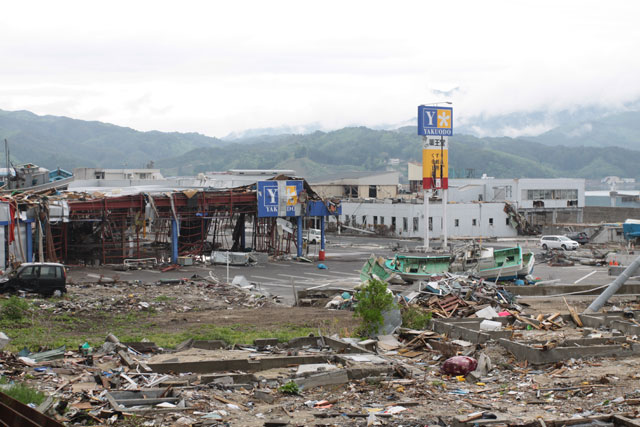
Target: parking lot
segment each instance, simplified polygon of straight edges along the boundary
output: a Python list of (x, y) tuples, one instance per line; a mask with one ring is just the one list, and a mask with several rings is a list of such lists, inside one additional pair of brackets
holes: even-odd
[[(77, 282), (94, 282), (107, 280), (156, 282), (162, 279), (188, 278), (194, 275), (205, 276), (213, 275), (221, 281), (232, 280), (237, 276), (244, 276), (248, 282), (255, 284), (258, 288), (273, 295), (279, 295), (288, 303), (293, 303), (293, 286), (296, 290), (320, 287), (351, 289), (360, 282), (359, 275), (361, 267), (371, 254), (390, 258), (394, 253), (407, 253), (422, 245), (422, 240), (397, 239), (374, 237), (328, 235), (325, 261), (315, 261), (319, 245), (309, 245), (307, 256), (314, 262), (308, 263), (291, 258), (260, 263), (248, 266), (228, 266), (198, 264), (163, 273), (159, 270), (142, 270), (116, 271), (108, 267), (92, 268), (72, 268), (69, 274), (70, 280)], [(555, 280), (554, 284), (604, 285), (613, 280), (608, 274), (608, 268), (580, 265), (568, 267), (552, 267), (542, 263), (538, 257), (533, 276), (544, 281)], [(484, 242), (486, 246), (503, 247), (519, 244), (525, 251), (532, 250), (537, 256), (541, 252), (537, 238), (494, 242)], [(323, 264), (328, 268), (320, 269), (318, 264)], [(454, 245), (464, 242), (452, 241)]]

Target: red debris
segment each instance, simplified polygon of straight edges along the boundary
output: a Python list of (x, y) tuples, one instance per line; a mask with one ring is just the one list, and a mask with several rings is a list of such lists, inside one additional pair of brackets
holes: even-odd
[(441, 367), (441, 371), (446, 374), (451, 375), (466, 375), (471, 372), (475, 370), (477, 366), (477, 361), (473, 358), (466, 356), (455, 356), (446, 360)]

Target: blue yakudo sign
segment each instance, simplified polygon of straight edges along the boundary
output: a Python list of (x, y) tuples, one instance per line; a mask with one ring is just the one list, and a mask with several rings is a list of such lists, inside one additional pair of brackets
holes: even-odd
[(303, 181), (259, 181), (257, 186), (258, 192), (257, 196), (258, 210), (258, 217), (275, 217), (296, 216), (300, 215), (300, 206), (298, 203), (298, 197), (303, 189)]
[(451, 107), (446, 107), (426, 106), (422, 105), (418, 107), (418, 135), (431, 136), (431, 135), (444, 136), (452, 136), (453, 124), (453, 116)]

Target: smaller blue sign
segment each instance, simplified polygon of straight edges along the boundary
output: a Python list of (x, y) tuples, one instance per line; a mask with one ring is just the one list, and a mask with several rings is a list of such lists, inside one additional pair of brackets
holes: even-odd
[(298, 202), (298, 198), (303, 189), (303, 181), (258, 181), (258, 193), (257, 197), (258, 209), (258, 217), (275, 217), (296, 216), (296, 206), (299, 215), (300, 211), (300, 206)]
[(453, 128), (453, 115), (451, 107), (426, 106), (422, 105), (418, 107), (418, 135), (431, 136), (429, 135), (444, 136), (451, 136)]

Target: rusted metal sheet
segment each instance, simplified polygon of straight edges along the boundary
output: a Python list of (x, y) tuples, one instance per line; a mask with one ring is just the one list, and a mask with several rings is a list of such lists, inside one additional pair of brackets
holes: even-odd
[(17, 427), (64, 427), (61, 423), (14, 399), (4, 393), (0, 392), (0, 425), (4, 426)]

